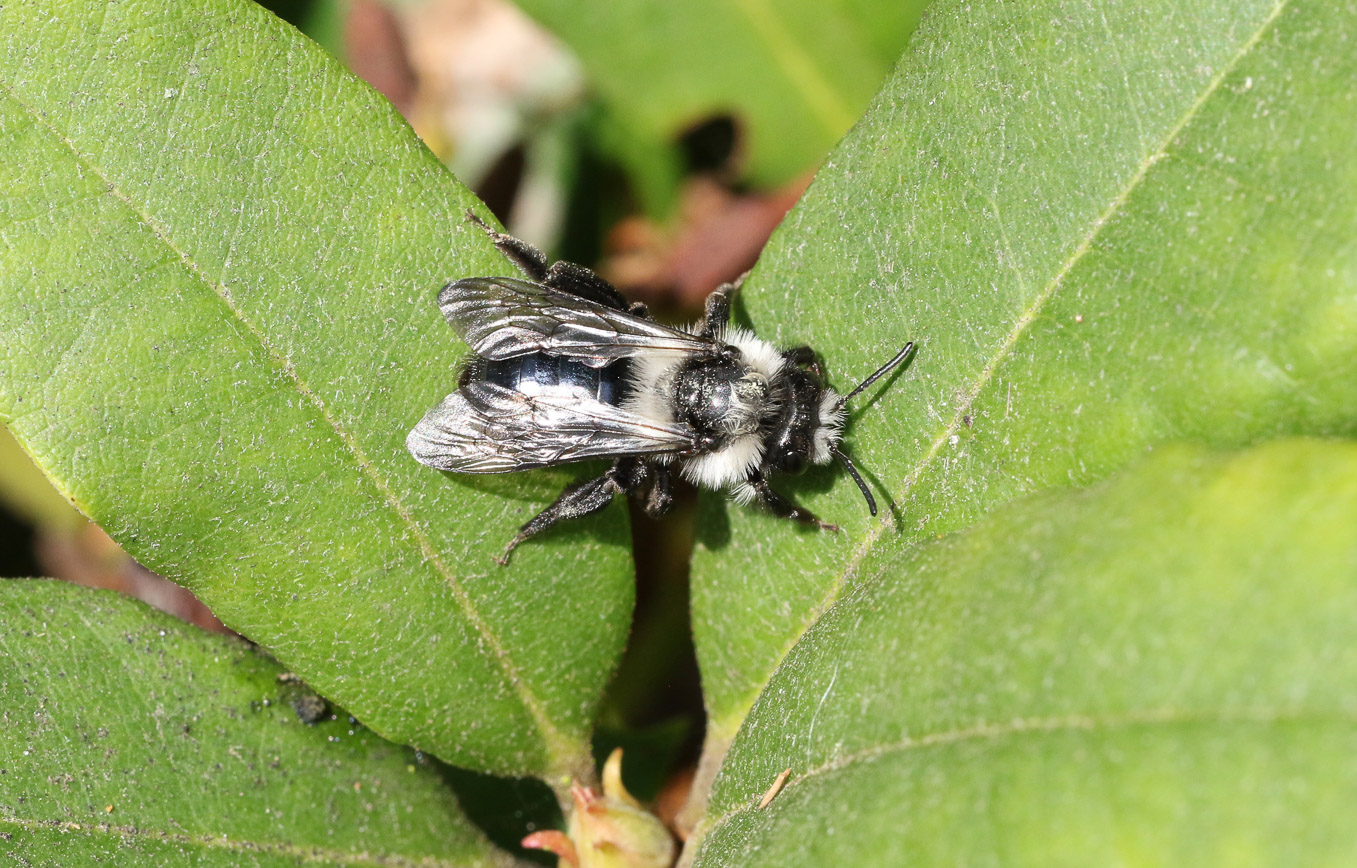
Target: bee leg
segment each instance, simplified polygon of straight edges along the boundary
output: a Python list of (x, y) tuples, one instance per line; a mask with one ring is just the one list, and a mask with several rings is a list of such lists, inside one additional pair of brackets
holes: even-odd
[(511, 552), (520, 544), (529, 538), (546, 530), (559, 522), (582, 517), (600, 511), (609, 505), (615, 494), (623, 489), (613, 477), (615, 468), (602, 476), (567, 487), (557, 499), (529, 522), (525, 523), (500, 556), (495, 559), (501, 566), (507, 566)]
[(630, 497), (642, 502), (646, 514), (653, 518), (660, 518), (671, 510), (674, 501), (672, 471), (670, 467), (640, 458), (621, 458), (609, 469), (609, 474), (618, 487)]
[(747, 482), (761, 501), (774, 515), (813, 525), (823, 530), (838, 532), (839, 526), (821, 520), (809, 511), (795, 505), (790, 500), (773, 490), (761, 473), (754, 471), (747, 477)]
[(535, 247), (510, 235), (494, 230), (472, 211), (468, 210), (466, 216), (468, 221), (474, 223), (488, 235), (496, 247), (529, 279), (540, 282), (546, 281), (548, 274), (547, 257)]
[(805, 344), (785, 350), (781, 355), (783, 359), (794, 365), (807, 368), (817, 376), (823, 380), (824, 372), (820, 365), (818, 358), (814, 350)]
[(644, 508), (646, 514), (653, 518), (658, 518), (667, 514), (672, 508), (674, 502), (672, 469), (663, 465), (650, 465), (650, 469), (653, 474)]
[(577, 296), (613, 309), (630, 312), (628, 303), (618, 290), (607, 281), (588, 268), (565, 261), (557, 261), (550, 266), (544, 279), (538, 278), (545, 285)]
[(731, 316), (734, 299), (748, 274), (747, 271), (733, 282), (722, 284), (707, 297), (704, 308), (704, 317), (699, 329), (699, 335), (706, 337), (711, 337), (728, 326)]
[(550, 265), (544, 253), (532, 245), (511, 235), (494, 230), (473, 212), (467, 211), (467, 219), (482, 229), (501, 252), (529, 279), (557, 289), (618, 310), (628, 311), (628, 303), (612, 285), (589, 269), (572, 263), (560, 261)]

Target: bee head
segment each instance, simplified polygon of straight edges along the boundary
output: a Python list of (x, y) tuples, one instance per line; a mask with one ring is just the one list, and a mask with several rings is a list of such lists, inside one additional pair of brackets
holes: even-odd
[(833, 459), (827, 449), (839, 438), (843, 413), (839, 413), (826, 424), (820, 419), (825, 409), (831, 409), (824, 399), (826, 390), (816, 373), (789, 365), (779, 372), (771, 399), (765, 405), (765, 432), (762, 461), (765, 466), (780, 473), (795, 475), (803, 472), (809, 464), (823, 464)]

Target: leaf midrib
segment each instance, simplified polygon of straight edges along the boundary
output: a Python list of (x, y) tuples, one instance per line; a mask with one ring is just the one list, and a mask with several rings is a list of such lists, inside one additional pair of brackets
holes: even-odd
[[(952, 418), (905, 477), (898, 493), (891, 496), (896, 500), (902, 499), (919, 480), (954, 434), (958, 434), (981, 391), (992, 381), (998, 368), (1012, 353), (1016, 345), (1069, 274), (1090, 251), (1104, 229), (1128, 201), (1156, 165), (1169, 156), (1168, 149), (1176, 139), (1290, 4), (1291, 0), (1277, 0), (1271, 11), (1236, 53), (1212, 78), (1202, 92), (1139, 165), (1120, 191), (1089, 227), (1080, 243), (1015, 321), (1005, 340), (966, 390)], [(847, 561), (827, 593), (808, 613), (797, 630), (778, 656), (774, 673), (805, 634), (835, 602), (888, 527), (889, 521), (884, 518), (871, 526), (866, 536)], [(739, 719), (734, 727), (728, 723), (722, 729), (732, 733), (747, 714), (764, 685), (758, 685), (740, 705)], [(1001, 221), (1001, 216), (996, 212), (993, 218)]]
[(497, 635), (483, 619), (469, 594), (439, 554), (430, 539), (395, 492), (371, 462), (353, 436), (330, 410), (322, 397), (310, 388), (292, 363), (238, 307), (225, 287), (207, 276), (198, 262), (171, 239), (170, 231), (153, 218), (87, 154), (50, 122), (45, 115), (19, 95), (10, 81), (0, 78), (0, 88), (38, 126), (45, 129), (71, 152), (73, 158), (100, 179), (108, 192), (123, 202), (142, 223), (223, 303), (229, 313), (260, 345), (268, 359), (278, 366), (293, 384), (300, 396), (309, 401), (338, 437), (348, 453), (417, 542), (422, 554), (447, 585), (468, 621), (482, 638), (541, 734), (553, 772), (568, 772), (580, 763), (578, 745), (559, 731), (550, 720), (534, 692), (526, 685)]
[[(59, 832), (65, 841), (72, 832), (91, 838), (101, 835), (117, 840), (137, 839), (195, 847), (205, 851), (223, 851), (231, 853), (281, 854), (305, 863), (334, 864), (391, 868), (466, 868), (467, 863), (429, 856), (414, 858), (398, 855), (345, 851), (316, 845), (253, 841), (223, 834), (195, 836), (151, 829), (136, 825), (116, 825), (109, 823), (83, 823), (61, 820), (34, 820), (11, 816), (0, 816), (0, 826), (11, 825), (31, 835), (46, 832)], [(499, 863), (477, 858), (473, 865), (494, 865)]]
[[(861, 749), (829, 760), (798, 774), (794, 769), (791, 777), (779, 793), (779, 798), (816, 778), (885, 756), (917, 750), (974, 742), (995, 741), (1010, 737), (1028, 735), (1036, 737), (1053, 733), (1076, 731), (1095, 733), (1141, 727), (1145, 728), (1211, 724), (1247, 724), (1314, 723), (1331, 722), (1345, 724), (1357, 723), (1357, 717), (1343, 713), (1317, 714), (1312, 711), (1263, 707), (1240, 707), (1202, 711), (1167, 708), (1148, 709), (1101, 717), (1094, 715), (1067, 715), (1045, 718), (1017, 718), (1001, 723), (981, 724), (914, 737)], [(693, 837), (703, 840), (737, 816), (759, 810), (756, 806), (759, 800), (754, 798), (726, 811), (695, 832)]]
[(807, 104), (822, 126), (830, 135), (838, 136), (857, 119), (841, 97), (829, 83), (812, 57), (782, 24), (766, 0), (736, 0), (736, 7), (744, 16), (753, 30), (762, 40), (788, 79), (799, 88)]

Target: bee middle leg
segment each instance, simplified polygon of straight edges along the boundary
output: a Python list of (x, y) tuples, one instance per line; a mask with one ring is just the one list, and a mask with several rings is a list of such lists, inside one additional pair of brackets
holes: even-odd
[(756, 494), (759, 500), (776, 516), (791, 519), (818, 527), (819, 529), (837, 532), (840, 528), (836, 525), (822, 520), (804, 508), (797, 506), (784, 496), (774, 491), (761, 473), (755, 471), (745, 480)]
[(646, 515), (652, 518), (659, 518), (669, 513), (674, 503), (673, 486), (673, 472), (670, 466), (642, 458), (622, 458), (617, 461), (609, 472), (619, 489), (642, 504)]
[(602, 510), (609, 505), (620, 488), (608, 473), (597, 478), (568, 486), (556, 500), (528, 522), (524, 524), (499, 557), (495, 559), (501, 566), (507, 566), (512, 551), (521, 543), (563, 521), (583, 517)]
[(513, 236), (494, 230), (472, 211), (468, 210), (466, 214), (467, 220), (473, 223), (486, 233), (499, 251), (530, 279), (539, 282), (545, 281), (548, 275), (547, 259), (544, 253), (532, 245)]
[(659, 518), (669, 513), (674, 504), (673, 483), (673, 472), (669, 466), (655, 464), (647, 466), (651, 476), (648, 489), (645, 493), (644, 511), (650, 518)]

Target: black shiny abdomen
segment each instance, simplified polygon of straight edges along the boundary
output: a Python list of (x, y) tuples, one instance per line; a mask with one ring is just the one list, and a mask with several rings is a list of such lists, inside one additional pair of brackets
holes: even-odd
[(623, 359), (600, 368), (592, 368), (580, 361), (568, 358), (537, 353), (499, 361), (479, 359), (472, 377), (528, 394), (542, 394), (559, 388), (570, 391), (579, 390), (605, 404), (618, 405), (626, 397), (631, 363), (629, 359)]

